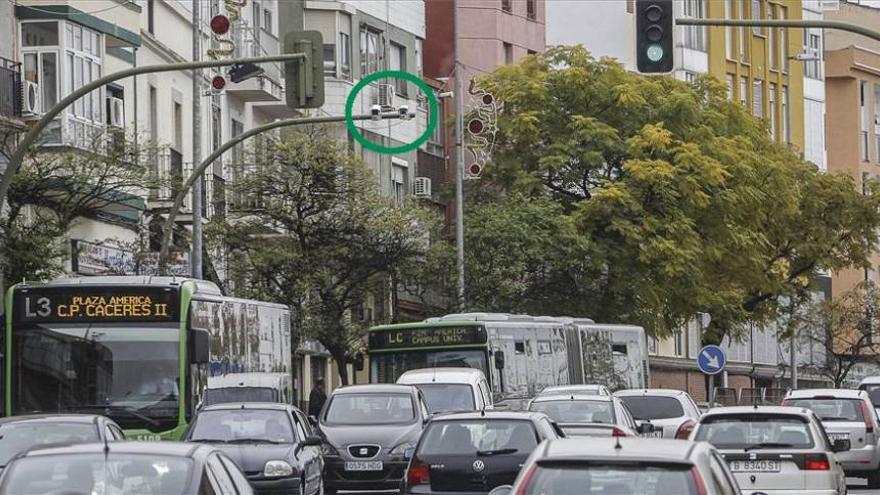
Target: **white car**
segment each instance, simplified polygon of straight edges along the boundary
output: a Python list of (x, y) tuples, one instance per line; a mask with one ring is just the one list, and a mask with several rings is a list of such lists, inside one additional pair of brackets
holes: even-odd
[(544, 388), (537, 396), (574, 394), (585, 395), (601, 395), (608, 396), (612, 395), (608, 388), (606, 386), (598, 384), (571, 384), (569, 385), (564, 385), (552, 386)]
[(612, 396), (567, 394), (565, 395), (549, 395), (536, 397), (529, 406), (529, 411), (542, 412), (554, 420), (567, 436), (628, 436), (651, 435), (654, 431), (653, 425), (646, 423), (638, 426), (627, 409), (620, 400)]
[(670, 389), (629, 389), (615, 392), (614, 396), (620, 398), (637, 422), (646, 421), (653, 424), (659, 436), (663, 438), (687, 440), (699, 420), (701, 413), (699, 409), (687, 392)]
[(863, 390), (867, 392), (875, 409), (880, 410), (880, 376), (870, 376), (863, 379), (858, 386), (858, 390)]
[(481, 370), (472, 368), (446, 367), (410, 370), (404, 373), (399, 377), (396, 383), (416, 386), (424, 394), (430, 413), (471, 411), (475, 411), (494, 408), (491, 398), (492, 394), (485, 376)]
[(768, 406), (740, 406), (715, 408), (703, 415), (692, 435), (694, 441), (708, 441), (719, 450), (736, 478), (743, 495), (762, 493), (769, 495), (844, 495), (847, 489), (844, 471), (837, 458), (837, 453), (849, 450), (849, 440), (839, 439), (832, 443), (825, 433), (818, 417), (808, 409), (800, 407)]

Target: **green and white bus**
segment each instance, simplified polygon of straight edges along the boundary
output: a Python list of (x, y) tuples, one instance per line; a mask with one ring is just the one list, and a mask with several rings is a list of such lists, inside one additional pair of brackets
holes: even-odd
[(610, 390), (648, 387), (648, 366), (647, 343), (644, 329), (638, 326), (601, 324), (582, 318), (519, 315), (498, 313), (463, 313), (431, 318), (422, 322), (379, 326), (370, 329), (368, 340), (371, 383), (394, 383), (402, 373), (415, 369), (442, 367), (464, 367), (481, 369), (487, 377), (495, 400), (518, 397), (532, 397), (543, 388), (556, 385), (593, 383), (606, 385)]
[(169, 277), (125, 276), (58, 279), (47, 283), (20, 283), (9, 289), (6, 300), (5, 365), (4, 379), (5, 395), (4, 411), (7, 416), (34, 413), (79, 412), (103, 414), (120, 423), (129, 439), (178, 439), (202, 401), (209, 375), (246, 372), (292, 373), (289, 308), (282, 305), (224, 297), (216, 285), (206, 281)]

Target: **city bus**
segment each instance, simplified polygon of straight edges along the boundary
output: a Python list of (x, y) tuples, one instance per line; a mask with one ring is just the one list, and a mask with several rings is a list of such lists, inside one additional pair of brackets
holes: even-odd
[(612, 390), (647, 387), (648, 381), (647, 343), (644, 330), (638, 326), (597, 324), (590, 319), (493, 313), (464, 313), (428, 319), (422, 322), (378, 326), (369, 329), (368, 342), (370, 377), (371, 383), (394, 383), (402, 373), (415, 369), (438, 367), (468, 367), (482, 370), (488, 379), (495, 401), (517, 397), (531, 397), (547, 386), (571, 384), (596, 383), (605, 385)]
[(128, 439), (178, 439), (202, 401), (209, 375), (248, 372), (272, 372), (289, 374), (293, 382), (289, 309), (282, 305), (225, 297), (214, 283), (177, 277), (105, 276), (60, 279), (44, 283), (20, 283), (8, 289), (6, 300), (5, 363), (5, 415), (66, 412), (97, 413), (113, 418), (124, 430)]

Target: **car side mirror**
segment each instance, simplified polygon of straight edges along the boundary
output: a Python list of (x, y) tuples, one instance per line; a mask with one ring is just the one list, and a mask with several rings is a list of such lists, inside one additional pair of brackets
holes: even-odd
[(503, 351), (497, 350), (493, 353), (494, 359), (495, 368), (499, 370), (504, 369), (505, 365), (505, 359)]
[(190, 362), (197, 364), (205, 364), (209, 363), (210, 357), (210, 333), (207, 329), (201, 328), (192, 328), (189, 333), (189, 344)]
[(640, 434), (649, 434), (655, 432), (655, 426), (649, 422), (643, 422), (637, 425), (637, 432)]
[(321, 446), (324, 442), (320, 436), (312, 435), (306, 437), (304, 441), (302, 442), (302, 446)]
[(491, 490), (488, 495), (510, 495), (512, 492), (512, 485), (501, 485)]
[(832, 452), (836, 453), (849, 451), (851, 448), (851, 441), (848, 439), (835, 439), (832, 444)]

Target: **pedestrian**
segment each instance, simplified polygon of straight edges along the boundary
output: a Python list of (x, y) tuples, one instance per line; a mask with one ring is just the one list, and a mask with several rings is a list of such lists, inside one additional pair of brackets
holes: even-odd
[(327, 398), (324, 388), (324, 381), (323, 377), (320, 377), (316, 380), (315, 385), (310, 394), (308, 412), (309, 416), (313, 416), (318, 418)]

